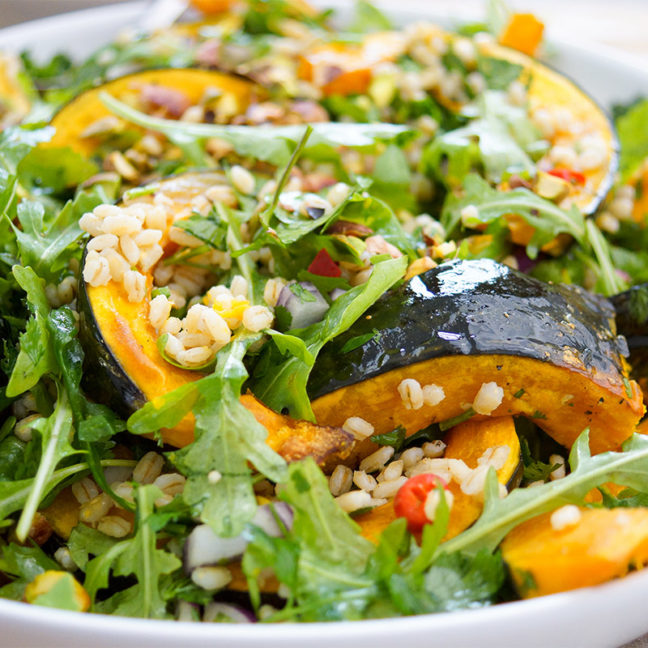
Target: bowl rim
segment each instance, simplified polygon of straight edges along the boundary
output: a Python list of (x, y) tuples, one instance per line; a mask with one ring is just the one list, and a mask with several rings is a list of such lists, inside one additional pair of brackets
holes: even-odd
[[(218, 645), (231, 646), (230, 642), (249, 640), (256, 642), (282, 640), (282, 645), (298, 645), (316, 636), (327, 641), (339, 639), (365, 641), (372, 635), (405, 636), (426, 631), (459, 631), (468, 624), (496, 625), (521, 616), (548, 618), (578, 603), (585, 608), (595, 602), (636, 598), (648, 592), (648, 569), (599, 585), (530, 599), (450, 612), (381, 619), (367, 619), (355, 621), (267, 624), (219, 624), (216, 638), (212, 624), (136, 618), (98, 614), (91, 614), (27, 605), (21, 602), (0, 598), (0, 627), (8, 620), (27, 625), (37, 623), (52, 632), (74, 628), (75, 632), (97, 633), (106, 632), (116, 639), (127, 636), (131, 639), (161, 635), (194, 640), (218, 640)], [(18, 52), (27, 33), (34, 42), (54, 31), (61, 29), (68, 31), (89, 21), (96, 22), (108, 20), (125, 24), (139, 15), (148, 4), (145, 0), (136, 0), (66, 12), (21, 23), (0, 29), (3, 51)], [(611, 46), (575, 38), (568, 40), (551, 37), (549, 41), (568, 57), (571, 51), (594, 61), (602, 59), (648, 80), (648, 65), (645, 57), (619, 50)], [(399, 12), (408, 19), (420, 4), (399, 0)], [(348, 7), (346, 0), (315, 0), (315, 4), (322, 4), (340, 9)], [(378, 0), (375, 4), (388, 12), (394, 9), (394, 0)], [(439, 15), (426, 9), (424, 17), (443, 22)]]

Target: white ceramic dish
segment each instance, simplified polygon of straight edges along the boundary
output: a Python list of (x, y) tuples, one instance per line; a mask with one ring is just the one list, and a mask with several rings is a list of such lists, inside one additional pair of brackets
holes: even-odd
[[(456, 647), (504, 648), (508, 646), (589, 648), (618, 646), (648, 631), (645, 603), (648, 592), (648, 574), (647, 570), (603, 586), (482, 609), (435, 615), (349, 623), (260, 625), (190, 624), (72, 613), (0, 600), (0, 646), (11, 648), (116, 648), (272, 648), (354, 648), (361, 646), (388, 648), (399, 645), (415, 648)], [(81, 58), (112, 38), (121, 30), (135, 23), (147, 3), (134, 2), (66, 14), (13, 27), (0, 31), (0, 49), (18, 51), (29, 47), (43, 59), (61, 49)], [(575, 80), (605, 106), (648, 94), (648, 68), (642, 60), (603, 47), (555, 41), (556, 56), (551, 63)], [(421, 11), (424, 1), (378, 2), (404, 24), (425, 17), (445, 23), (452, 21), (434, 14), (432, 9)], [(345, 8), (346, 0), (327, 0), (326, 5)]]

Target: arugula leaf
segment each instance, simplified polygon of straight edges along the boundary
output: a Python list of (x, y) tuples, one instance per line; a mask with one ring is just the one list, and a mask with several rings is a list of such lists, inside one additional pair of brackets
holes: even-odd
[(58, 396), (57, 405), (52, 415), (47, 418), (41, 418), (34, 422), (33, 427), (40, 432), (42, 451), (41, 460), (16, 528), (16, 535), (21, 542), (25, 541), (29, 532), (34, 515), (41, 500), (48, 491), (50, 481), (59, 462), (64, 459), (80, 452), (70, 444), (73, 434), (72, 413), (66, 393), (62, 390)]
[[(329, 620), (341, 618), (359, 618), (361, 609), (366, 605), (367, 594), (374, 591), (371, 579), (363, 575), (369, 557), (373, 552), (373, 545), (361, 536), (358, 525), (337, 505), (329, 491), (327, 480), (313, 460), (309, 458), (289, 465), (287, 482), (282, 485), (279, 497), (290, 504), (295, 513), (293, 528), (286, 538), (271, 540), (264, 534), (255, 532), (243, 558), (243, 568), (252, 592), (258, 592), (256, 578), (261, 569), (272, 566), (277, 576), (291, 588), (291, 598), (286, 609), (276, 618), (298, 616), (302, 620)], [(282, 561), (275, 563), (275, 555), (280, 556)], [(293, 608), (293, 602), (299, 602), (300, 608)]]
[[(217, 137), (230, 143), (238, 154), (245, 157), (251, 157), (280, 166), (287, 164), (291, 157), (293, 148), (302, 137), (305, 127), (301, 125), (275, 126), (246, 126), (207, 124), (192, 124), (157, 118), (146, 115), (117, 100), (105, 92), (100, 95), (101, 100), (111, 112), (133, 123), (161, 133), (176, 143)], [(363, 148), (372, 147), (378, 139), (390, 140), (397, 136), (410, 131), (409, 127), (395, 124), (361, 124), (330, 122), (312, 124), (313, 134), (304, 149), (320, 152), (329, 149), (333, 154), (336, 147), (343, 146), (354, 148)]]
[(10, 575), (14, 578), (12, 582), (0, 588), (0, 598), (19, 600), (23, 599), (25, 587), (39, 575), (48, 570), (57, 570), (61, 567), (53, 560), (47, 556), (38, 545), (24, 546), (12, 543), (2, 547), (2, 553), (0, 557), (0, 572)]
[[(200, 395), (194, 410), (196, 421), (194, 443), (170, 454), (170, 458), (188, 478), (183, 494), (184, 501), (198, 512), (202, 521), (210, 525), (217, 535), (234, 536), (241, 532), (256, 510), (250, 463), (260, 472), (274, 481), (279, 481), (285, 476), (285, 461), (265, 443), (267, 431), (240, 401), (241, 388), (248, 375), (242, 360), (248, 348), (258, 337), (258, 335), (236, 338), (218, 354), (218, 363), (214, 374), (195, 383)], [(209, 477), (214, 474), (220, 474), (222, 478), (215, 480)]]
[[(10, 481), (0, 481), (0, 520), (4, 519), (9, 515), (23, 508), (33, 489), (35, 477)], [(89, 463), (83, 462), (56, 470), (52, 473), (42, 490), (43, 494), (51, 492), (58, 486), (71, 477), (90, 471)], [(101, 467), (105, 468), (113, 466), (118, 467), (134, 467), (136, 462), (131, 460), (111, 459), (105, 459), (100, 462)]]
[(17, 175), (18, 164), (26, 157), (31, 150), (39, 144), (50, 140), (54, 133), (54, 128), (50, 126), (42, 127), (35, 125), (25, 125), (6, 128), (0, 134), (0, 165), (11, 175)]
[(40, 147), (32, 150), (23, 158), (17, 169), (19, 182), (23, 187), (46, 194), (58, 194), (71, 187), (75, 187), (99, 171), (97, 165), (82, 155), (68, 148), (48, 148)]
[[(648, 507), (648, 493), (644, 491), (640, 491), (628, 488), (614, 495), (604, 486), (599, 486), (598, 489), (602, 496), (602, 506), (606, 508), (625, 508)], [(591, 506), (595, 506), (593, 503)]]
[(507, 90), (512, 82), (518, 79), (523, 69), (522, 65), (512, 63), (503, 59), (481, 55), (477, 57), (477, 69), (484, 77), (489, 88), (497, 90)]
[(487, 180), (494, 183), (500, 182), (506, 174), (514, 173), (534, 175), (536, 170), (530, 154), (538, 148), (541, 139), (539, 133), (528, 119), (525, 110), (506, 103), (503, 92), (487, 91), (478, 97), (479, 118), (473, 120), (464, 127), (444, 133), (434, 139), (423, 153), (422, 164), (424, 171), (438, 179), (451, 189), (459, 187), (469, 173), (475, 169), (482, 169)]
[(135, 493), (137, 508), (137, 530), (134, 538), (126, 542), (124, 548), (118, 552), (113, 570), (114, 576), (127, 576), (134, 573), (138, 583), (122, 593), (117, 606), (114, 610), (114, 614), (147, 618), (168, 618), (166, 603), (160, 594), (160, 580), (163, 575), (172, 573), (181, 567), (181, 561), (174, 555), (156, 546), (156, 534), (147, 521), (154, 509), (154, 501), (161, 495), (161, 491), (154, 485), (138, 486)]
[(461, 551), (473, 556), (483, 549), (493, 552), (509, 531), (526, 520), (569, 503), (581, 503), (588, 492), (606, 482), (611, 482), (640, 490), (645, 489), (645, 475), (648, 470), (648, 438), (635, 434), (623, 444), (623, 452), (606, 452), (591, 457), (589, 449), (589, 433), (586, 429), (574, 443), (569, 457), (571, 473), (562, 479), (540, 485), (531, 489), (516, 489), (503, 499), (499, 499), (497, 479), (494, 470), (490, 471), (487, 479), (484, 512), (472, 527), (441, 545), (439, 551), (446, 553)]
[(22, 266), (31, 266), (38, 275), (49, 281), (56, 280), (67, 267), (71, 256), (81, 256), (81, 247), (72, 245), (84, 235), (78, 224), (79, 219), (85, 212), (90, 211), (96, 206), (104, 202), (110, 202), (110, 198), (100, 184), (90, 190), (79, 193), (74, 200), (70, 201), (52, 218), (47, 218), (42, 202), (24, 201), (19, 204), (17, 210), (17, 217), (20, 227), (11, 223), (16, 238)]
[(128, 431), (135, 435), (154, 434), (159, 434), (159, 430), (166, 427), (170, 428), (177, 425), (187, 413), (193, 409), (200, 395), (197, 381), (188, 383), (164, 395), (146, 403), (145, 405), (130, 416), (127, 422)]
[(224, 244), (227, 233), (227, 226), (216, 218), (214, 218), (213, 212), (206, 217), (199, 214), (193, 214), (188, 218), (177, 221), (176, 226), (188, 232), (188, 233), (214, 248), (219, 250), (223, 249)]
[(376, 31), (388, 31), (394, 28), (390, 19), (374, 6), (365, 0), (356, 0), (354, 8), (354, 14), (352, 22), (347, 28), (348, 32), (366, 33)]
[(90, 555), (98, 556), (108, 551), (117, 543), (116, 539), (106, 535), (103, 533), (84, 524), (77, 524), (71, 531), (67, 544), (71, 557), (78, 568), (84, 571), (90, 559)]
[(599, 279), (602, 285), (602, 292), (607, 296), (616, 295), (628, 287), (615, 270), (611, 256), (611, 249), (609, 244), (595, 222), (591, 218), (585, 221), (586, 232), (588, 241), (592, 248), (596, 257), (600, 271)]
[(508, 214), (518, 214), (536, 230), (526, 249), (529, 257), (535, 258), (540, 247), (554, 238), (559, 233), (566, 232), (573, 236), (577, 241), (584, 242), (586, 238), (585, 220), (575, 205), (568, 211), (562, 209), (525, 188), (521, 187), (505, 192), (492, 188), (487, 181), (475, 174), (468, 174), (463, 183), (463, 198), (452, 197), (447, 200), (442, 213), (441, 221), (447, 232), (451, 233), (461, 221), (461, 210), (469, 205), (477, 206), (477, 224), (488, 224)]
[(307, 381), (318, 353), (325, 344), (350, 327), (383, 293), (394, 285), (403, 275), (407, 266), (407, 257), (403, 256), (397, 259), (390, 259), (377, 263), (367, 283), (353, 288), (333, 302), (323, 321), (291, 333), (303, 340), (314, 362), (305, 362), (303, 357), (290, 357), (272, 371), (252, 381), (251, 389), (263, 402), (276, 411), (282, 411), (286, 407), (295, 418), (314, 420), (313, 414), (306, 390)]
[(648, 136), (645, 125), (648, 121), (648, 99), (644, 99), (634, 105), (625, 113), (618, 118), (615, 123), (620, 143), (620, 171), (622, 184), (628, 180), (648, 155)]
[(6, 389), (7, 396), (17, 396), (33, 387), (43, 375), (56, 370), (56, 365), (49, 341), (50, 337), (47, 321), (47, 317), (50, 309), (44, 290), (44, 283), (30, 267), (22, 267), (17, 265), (12, 268), (12, 272), (19, 285), (27, 294), (28, 305), (33, 314), (20, 338), (20, 350)]

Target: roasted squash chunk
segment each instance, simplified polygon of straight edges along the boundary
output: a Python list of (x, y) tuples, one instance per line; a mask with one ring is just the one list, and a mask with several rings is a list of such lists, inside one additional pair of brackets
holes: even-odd
[[(499, 446), (507, 446), (510, 450), (506, 462), (496, 473), (501, 484), (508, 484), (521, 468), (520, 446), (512, 417), (502, 417), (480, 421), (468, 421), (452, 428), (445, 437), (446, 446), (445, 458), (463, 460), (469, 468), (477, 468), (478, 460), (487, 449)], [(450, 539), (470, 526), (481, 515), (482, 503), (479, 498), (465, 494), (456, 482), (452, 481), (448, 486), (454, 498), (449, 520), (448, 529), (445, 539)], [(363, 535), (368, 539), (377, 542), (382, 531), (396, 518), (392, 501), (359, 516), (355, 519), (361, 526)]]
[(527, 598), (596, 585), (624, 575), (633, 567), (642, 567), (648, 560), (648, 508), (619, 508), (615, 509), (581, 509), (581, 520), (575, 525), (556, 531), (551, 524), (551, 513), (544, 514), (526, 522), (511, 531), (502, 544), (502, 554), (510, 570), (514, 584), (522, 597)]
[[(374, 426), (376, 433), (386, 433), (402, 423), (410, 434), (431, 424), (460, 416), (474, 401), (482, 386), (495, 382), (502, 399), (487, 413), (482, 407), (480, 416), (526, 415), (562, 445), (569, 447), (585, 428), (590, 428), (590, 446), (594, 453), (615, 449), (632, 434), (644, 411), (639, 385), (629, 380), (624, 357), (627, 353), (626, 341), (616, 335), (611, 324), (615, 315), (610, 302), (573, 287), (546, 284), (488, 259), (449, 262), (418, 276), (383, 297), (345, 333), (321, 351), (309, 384), (315, 414), (319, 423), (336, 426), (359, 411)], [(404, 379), (414, 379), (422, 385), (434, 384), (443, 388), (445, 397), (434, 405), (423, 404), (415, 410), (400, 396), (399, 387)], [(339, 351), (349, 340), (363, 336), (372, 338), (343, 355)]]

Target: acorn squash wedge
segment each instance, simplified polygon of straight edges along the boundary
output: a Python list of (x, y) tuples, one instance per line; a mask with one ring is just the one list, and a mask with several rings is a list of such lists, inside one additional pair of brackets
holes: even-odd
[[(153, 282), (152, 273), (147, 274), (146, 298), (142, 302), (130, 303), (122, 285), (114, 281), (102, 286), (92, 286), (80, 279), (78, 298), (78, 307), (80, 315), (80, 338), (86, 353), (86, 391), (99, 401), (107, 404), (126, 417), (150, 400), (154, 400), (191, 381), (197, 380), (205, 374), (179, 368), (167, 362), (158, 351), (157, 335), (149, 320), (149, 304)], [(311, 455), (321, 464), (346, 458), (352, 445), (353, 436), (340, 427), (334, 428), (296, 420), (270, 410), (251, 395), (247, 394), (241, 397), (242, 402), (269, 431), (267, 443), (290, 462)], [(153, 201), (157, 192), (163, 191), (166, 197), (173, 201), (173, 209), (183, 210), (191, 205), (191, 200), (212, 185), (224, 183), (224, 176), (217, 172), (201, 172), (170, 177), (155, 184), (155, 190), (136, 199), (139, 203)], [(162, 431), (164, 441), (179, 448), (193, 441), (194, 418), (190, 413), (175, 428)], [(161, 243), (169, 252), (175, 248), (165, 233)]]
[[(468, 467), (473, 469), (478, 466), (478, 460), (487, 449), (499, 446), (508, 446), (510, 451), (505, 463), (497, 472), (499, 482), (506, 485), (515, 483), (522, 468), (520, 445), (515, 429), (513, 418), (509, 416), (478, 421), (470, 420), (456, 426), (445, 435), (444, 440), (447, 445), (444, 457), (448, 459), (459, 459), (464, 461)], [(483, 505), (479, 498), (465, 494), (456, 481), (451, 481), (448, 487), (454, 498), (449, 520), (447, 533), (444, 539), (448, 540), (469, 527), (480, 516)], [(396, 518), (392, 501), (354, 518), (361, 526), (363, 536), (376, 543), (382, 531)]]
[(524, 599), (583, 587), (594, 586), (624, 575), (632, 568), (640, 568), (648, 562), (648, 508), (620, 508), (612, 509), (581, 509), (581, 519), (574, 525), (561, 530), (554, 529), (551, 523), (551, 513), (541, 515), (520, 525), (510, 532), (501, 545), (502, 555), (509, 568), (515, 588)]
[[(489, 413), (493, 416), (522, 415), (528, 417), (560, 443), (569, 448), (584, 428), (590, 428), (590, 446), (594, 453), (615, 449), (632, 434), (644, 411), (641, 391), (636, 383), (628, 379), (626, 342), (613, 331), (614, 311), (609, 301), (576, 287), (547, 284), (488, 259), (448, 262), (413, 278), (381, 298), (349, 330), (321, 350), (308, 386), (315, 415), (320, 424), (339, 426), (349, 416), (360, 415), (373, 425), (376, 433), (385, 433), (402, 424), (409, 435), (435, 422), (440, 422), (465, 414), (484, 384), (495, 382), (501, 391), (501, 401)], [(444, 397), (437, 404), (408, 409), (397, 388), (404, 379), (416, 379), (422, 387), (431, 383), (443, 387)], [(367, 340), (346, 353), (338, 351), (351, 340)]]
[[(532, 111), (543, 109), (554, 111), (561, 109), (568, 109), (577, 123), (589, 127), (589, 131), (599, 136), (605, 144), (605, 156), (602, 164), (598, 168), (581, 170), (586, 182), (582, 184), (573, 182), (569, 197), (584, 215), (593, 214), (601, 204), (613, 185), (615, 174), (618, 168), (618, 154), (619, 146), (614, 126), (610, 118), (604, 110), (572, 80), (548, 66), (516, 50), (492, 43), (480, 44), (480, 52), (485, 55), (522, 66), (521, 82), (528, 86), (528, 100)], [(572, 146), (578, 141), (582, 133), (559, 127), (549, 140), (552, 145), (557, 144)], [(532, 230), (528, 226), (512, 231), (515, 242), (525, 246), (531, 238)]]
[[(234, 104), (236, 113), (243, 113), (252, 99), (254, 88), (253, 84), (240, 78), (209, 70), (188, 68), (184, 69), (170, 69), (148, 70), (124, 76), (84, 92), (58, 111), (51, 121), (56, 130), (54, 137), (44, 146), (61, 148), (66, 147), (90, 157), (102, 139), (98, 136), (92, 136), (90, 127), (111, 115), (100, 99), (100, 93), (105, 92), (126, 103), (134, 103), (144, 88), (159, 88), (162, 92), (169, 91), (177, 105), (177, 112), (181, 113), (182, 109), (199, 103), (207, 91), (219, 92), (223, 97)], [(135, 130), (139, 128), (132, 125), (128, 127)]]

